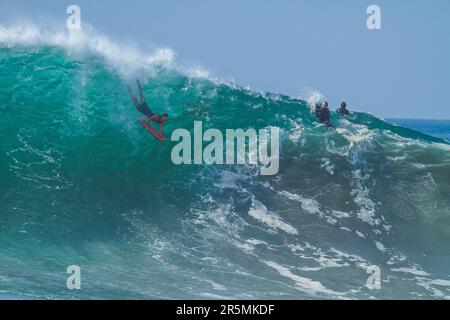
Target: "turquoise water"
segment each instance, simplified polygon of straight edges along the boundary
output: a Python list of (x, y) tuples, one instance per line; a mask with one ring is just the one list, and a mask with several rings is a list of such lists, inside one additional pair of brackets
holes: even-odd
[[(349, 120), (332, 115), (337, 130), (329, 131), (318, 124), (306, 101), (281, 95), (253, 92), (174, 65), (168, 52), (145, 56), (112, 44), (90, 39), (68, 44), (45, 36), (23, 38), (18, 34), (0, 40), (0, 297), (27, 299), (109, 299), (239, 298), (248, 299), (347, 298), (358, 299), (381, 298), (448, 298), (450, 294), (450, 146), (444, 140), (388, 123), (364, 113), (355, 113)], [(282, 129), (280, 171), (277, 176), (259, 176), (252, 166), (175, 166), (169, 158), (174, 142), (158, 143), (137, 122), (140, 115), (133, 109), (126, 86), (137, 77), (142, 80), (146, 97), (156, 112), (170, 112), (170, 119), (165, 129), (168, 136), (176, 128), (192, 129), (194, 120), (203, 120), (205, 127), (256, 129), (273, 126)], [(66, 268), (70, 265), (79, 265), (82, 273), (82, 289), (73, 291), (66, 289)], [(381, 268), (381, 290), (371, 290), (366, 287), (367, 269), (371, 264)]]

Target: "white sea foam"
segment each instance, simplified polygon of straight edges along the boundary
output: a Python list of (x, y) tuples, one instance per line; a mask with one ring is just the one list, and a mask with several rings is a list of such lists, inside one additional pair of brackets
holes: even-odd
[[(450, 287), (450, 282), (449, 280), (441, 279), (430, 279), (422, 277), (416, 277), (417, 283), (417, 284), (433, 294), (434, 296), (439, 298), (444, 299), (450, 300), (450, 295), (448, 295), (448, 287)], [(437, 286), (438, 288), (435, 287)], [(446, 292), (443, 291), (445, 290)]]
[[(105, 35), (99, 33), (91, 26), (84, 24), (82, 30), (70, 30), (59, 28), (43, 28), (31, 23), (23, 23), (13, 26), (0, 26), (0, 45), (9, 47), (22, 46), (51, 46), (63, 48), (71, 55), (79, 56), (87, 53), (102, 57), (123, 77), (131, 76), (139, 70), (150, 68), (155, 64), (161, 64), (174, 67), (175, 54), (170, 48), (157, 48), (151, 53), (143, 53), (134, 45), (115, 42)], [(195, 68), (187, 68), (183, 71), (194, 77), (206, 77), (210, 75), (207, 72), (194, 69)]]
[(279, 229), (287, 233), (294, 235), (298, 234), (297, 230), (292, 226), (283, 221), (279, 216), (275, 214), (270, 212), (261, 202), (257, 200), (252, 200), (252, 206), (248, 213), (251, 216), (255, 219), (260, 221), (268, 226), (273, 229)]
[(359, 231), (355, 231), (355, 232), (358, 236), (362, 238), (366, 238), (364, 234), (363, 233)]
[(303, 100), (307, 101), (308, 105), (311, 109), (313, 112), (315, 109), (316, 104), (320, 102), (324, 97), (318, 90), (308, 87), (304, 87), (302, 91), (300, 96)]
[(291, 200), (295, 201), (300, 202), (301, 206), (301, 208), (309, 213), (315, 214), (319, 214), (321, 213), (319, 204), (316, 200), (309, 198), (304, 197), (300, 195), (291, 193), (287, 191), (280, 191), (279, 194)]
[(377, 241), (375, 241), (375, 244), (376, 248), (382, 252), (386, 252), (386, 247), (381, 243)]
[(239, 179), (245, 178), (245, 176), (226, 170), (225, 170), (221, 172), (221, 176), (218, 182), (214, 184), (217, 187), (221, 189), (239, 189), (239, 188), (236, 183)]
[(310, 293), (316, 294), (320, 293), (334, 296), (342, 294), (326, 288), (318, 281), (311, 280), (311, 279), (294, 274), (290, 269), (272, 261), (263, 261), (266, 265), (278, 271), (281, 276), (288, 278), (294, 281), (297, 287), (298, 287), (303, 291)]
[(413, 268), (401, 267), (399, 268), (391, 268), (391, 271), (397, 272), (408, 273), (417, 276), (429, 276), (429, 273), (426, 272), (417, 268)]
[(321, 161), (321, 165), (320, 167), (325, 169), (330, 175), (334, 175), (334, 170), (335, 166), (332, 164), (330, 159), (326, 158), (322, 158)]
[(298, 142), (302, 136), (303, 130), (303, 128), (296, 122), (292, 120), (289, 120), (290, 123), (293, 128), (290, 132), (289, 137), (290, 140), (295, 143), (299, 143)]

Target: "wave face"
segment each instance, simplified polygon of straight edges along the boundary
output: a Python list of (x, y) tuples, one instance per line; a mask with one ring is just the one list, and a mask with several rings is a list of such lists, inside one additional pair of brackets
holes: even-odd
[[(170, 51), (160, 51), (150, 56), (139, 55), (99, 37), (91, 37), (80, 41), (55, 35), (50, 41), (41, 34), (0, 27), (0, 296), (16, 298), (124, 298), (128, 299), (219, 298), (261, 299), (312, 298), (364, 299), (373, 298), (450, 298), (450, 146), (444, 141), (389, 124), (368, 114), (356, 113), (348, 121), (333, 115), (337, 130), (328, 132), (316, 121), (306, 101), (285, 96), (252, 92), (231, 84), (217, 81), (174, 66)], [(203, 120), (204, 127), (256, 129), (275, 126), (282, 129), (280, 172), (275, 176), (257, 176), (253, 167), (241, 166), (173, 165), (169, 157), (175, 142), (158, 143), (137, 122), (140, 116), (134, 109), (126, 86), (136, 77), (142, 78), (147, 99), (156, 112), (168, 112), (171, 116), (165, 130), (168, 136), (176, 128), (193, 129), (194, 120)], [(79, 265), (82, 273), (82, 290), (65, 289), (68, 265)], [(366, 287), (368, 266), (381, 268), (381, 290), (371, 290)]]

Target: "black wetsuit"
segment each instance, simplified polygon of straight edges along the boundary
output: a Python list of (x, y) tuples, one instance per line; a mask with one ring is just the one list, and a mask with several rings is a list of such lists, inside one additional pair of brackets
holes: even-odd
[(342, 116), (346, 116), (350, 115), (350, 111), (349, 113), (348, 109), (340, 107), (336, 112), (342, 115)]
[(317, 104), (315, 110), (315, 114), (317, 118), (317, 119), (321, 119), (320, 118), (321, 107), (318, 105)]
[(145, 116), (150, 117), (154, 115), (155, 114), (150, 108), (145, 101), (143, 104), (138, 104), (138, 108), (137, 106), (138, 111), (145, 115)]
[(327, 127), (332, 127), (332, 125), (330, 119), (330, 112), (328, 108), (323, 108), (323, 107), (319, 109), (317, 107), (315, 112), (316, 116), (320, 122), (327, 125)]

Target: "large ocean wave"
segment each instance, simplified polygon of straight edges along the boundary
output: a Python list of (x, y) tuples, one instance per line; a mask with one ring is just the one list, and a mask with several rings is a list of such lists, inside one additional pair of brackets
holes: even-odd
[[(145, 55), (135, 48), (118, 44), (93, 30), (77, 33), (45, 31), (33, 26), (0, 27), (0, 296), (20, 298), (203, 298), (450, 298), (450, 230), (450, 147), (447, 142), (404, 128), (391, 125), (369, 114), (354, 112), (349, 120), (332, 115), (336, 130), (329, 131), (317, 122), (306, 100), (282, 95), (250, 91), (232, 83), (213, 78), (206, 72), (179, 66), (171, 49), (160, 49)], [(277, 176), (259, 176), (251, 166), (174, 165), (169, 158), (175, 142), (158, 143), (137, 122), (140, 116), (131, 103), (127, 87), (136, 78), (141, 78), (147, 100), (155, 112), (169, 112), (170, 118), (165, 129), (167, 135), (177, 128), (193, 129), (193, 122), (200, 119), (208, 129), (279, 127), (282, 131), (280, 169)], [(73, 292), (65, 287), (66, 267), (73, 264), (81, 266), (83, 289)], [(368, 266), (381, 268), (382, 282), (380, 291), (366, 288)]]

